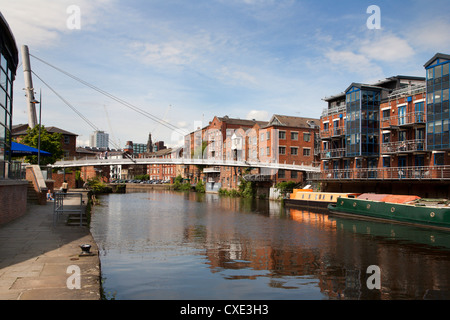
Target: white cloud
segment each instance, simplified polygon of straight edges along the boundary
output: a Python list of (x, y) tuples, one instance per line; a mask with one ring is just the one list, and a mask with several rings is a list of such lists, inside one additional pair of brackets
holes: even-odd
[(365, 82), (369, 82), (378, 80), (383, 78), (383, 72), (381, 67), (374, 63), (366, 56), (362, 54), (358, 54), (351, 51), (339, 51), (332, 49), (325, 53), (325, 56), (329, 61), (333, 65), (341, 70), (341, 71), (353, 73), (363, 77)]
[(101, 16), (102, 8), (106, 9), (111, 4), (113, 0), (101, 0), (97, 1), (81, 0), (76, 1), (70, 0), (60, 0), (56, 1), (52, 0), (17, 0), (13, 1), (9, 0), (0, 0), (0, 6), (1, 10), (12, 30), (19, 45), (25, 44), (34, 47), (47, 47), (56, 45), (63, 35), (72, 31), (67, 26), (67, 22), (72, 13), (66, 11), (70, 5), (77, 5), (80, 9), (80, 14), (81, 28), (89, 28), (96, 23)]
[(399, 60), (408, 59), (415, 55), (415, 51), (409, 44), (406, 40), (394, 35), (390, 34), (377, 34), (376, 39), (366, 39), (362, 44), (359, 50), (359, 52), (369, 59), (386, 62), (398, 62)]
[(256, 77), (247, 72), (242, 71), (237, 69), (223, 66), (218, 70), (216, 74), (218, 79), (226, 83), (234, 85), (239, 85), (252, 86), (258, 84)]
[(450, 24), (447, 20), (437, 19), (428, 19), (416, 24), (410, 28), (408, 28), (406, 33), (409, 40), (412, 43), (419, 49), (430, 49), (431, 51), (444, 53), (450, 51), (450, 33), (446, 31), (450, 29)]
[(268, 112), (267, 111), (259, 110), (252, 110), (247, 114), (246, 119), (249, 120), (253, 120), (253, 119), (261, 121), (268, 121), (270, 116)]

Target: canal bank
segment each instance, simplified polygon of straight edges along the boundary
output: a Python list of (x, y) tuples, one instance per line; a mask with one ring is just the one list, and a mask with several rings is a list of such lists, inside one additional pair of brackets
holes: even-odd
[[(88, 227), (72, 226), (67, 226), (64, 219), (60, 219), (54, 226), (53, 219), (54, 202), (49, 202), (45, 205), (28, 205), (26, 215), (6, 225), (0, 227), (0, 240), (3, 245), (0, 248), (0, 300), (101, 300), (101, 275), (98, 248), (92, 236)], [(82, 255), (81, 245), (90, 243), (92, 255)], [(75, 199), (68, 199), (65, 205), (70, 206)], [(84, 193), (83, 199), (87, 204), (87, 194)]]

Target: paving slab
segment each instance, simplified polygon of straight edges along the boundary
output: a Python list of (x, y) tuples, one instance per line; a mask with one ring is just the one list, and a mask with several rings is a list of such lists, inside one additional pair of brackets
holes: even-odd
[[(41, 206), (28, 204), (27, 213), (22, 217), (8, 224), (0, 226), (0, 275), (0, 300), (101, 300), (101, 279), (100, 260), (98, 254), (98, 248), (92, 236), (88, 227), (66, 225), (64, 215), (54, 224), (53, 215), (54, 203), (48, 201), (47, 205)], [(90, 244), (92, 256), (80, 255), (82, 251), (80, 246), (84, 244)], [(67, 205), (73, 205), (76, 199), (67, 198)], [(85, 194), (83, 200), (87, 200)]]

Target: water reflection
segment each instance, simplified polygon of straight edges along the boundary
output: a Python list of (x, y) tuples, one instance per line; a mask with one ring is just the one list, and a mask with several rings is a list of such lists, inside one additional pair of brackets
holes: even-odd
[[(153, 191), (148, 193), (102, 196), (102, 206), (95, 208), (91, 229), (101, 250), (102, 269), (107, 290), (117, 292), (118, 299), (398, 299), (449, 298), (450, 233), (405, 226), (340, 218), (325, 213), (285, 208), (280, 202), (223, 197), (214, 194), (176, 193), (165, 191)], [(382, 289), (370, 290), (367, 286), (368, 275), (367, 268), (372, 265), (380, 266)]]

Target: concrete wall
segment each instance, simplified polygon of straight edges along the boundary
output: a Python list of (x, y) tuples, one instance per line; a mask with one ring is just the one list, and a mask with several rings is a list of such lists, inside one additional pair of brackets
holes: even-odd
[(23, 216), (26, 212), (27, 206), (27, 193), (28, 181), (18, 181), (0, 180), (0, 202), (1, 206), (0, 213), (0, 225), (3, 225)]

